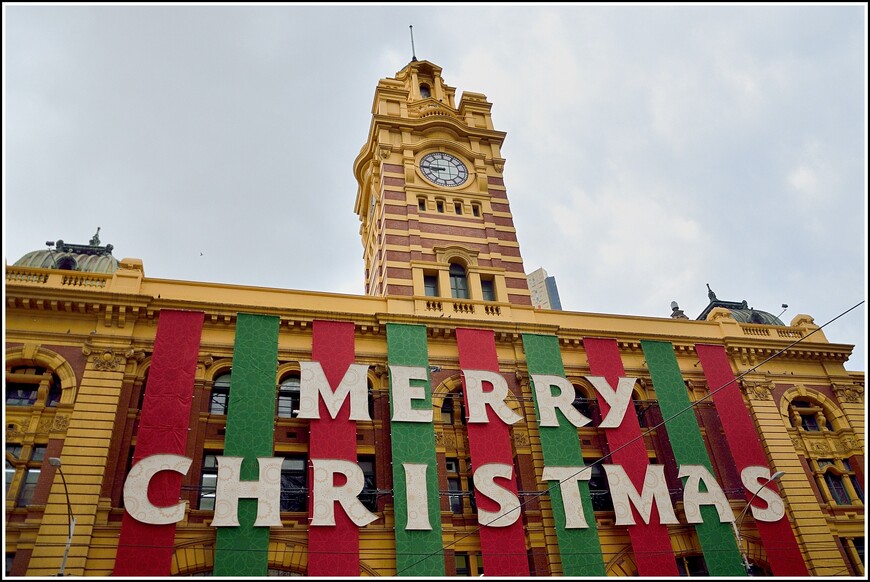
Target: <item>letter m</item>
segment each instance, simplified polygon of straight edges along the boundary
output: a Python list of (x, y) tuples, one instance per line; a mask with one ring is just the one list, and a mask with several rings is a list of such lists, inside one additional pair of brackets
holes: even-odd
[(367, 377), (368, 365), (360, 364), (351, 364), (337, 388), (333, 391), (319, 362), (300, 362), (301, 369), (300, 388), (300, 408), (298, 417), (308, 419), (320, 419), (318, 399), (319, 394), (331, 417), (335, 419), (344, 402), (350, 397), (350, 420), (371, 420), (368, 411), (368, 392)]

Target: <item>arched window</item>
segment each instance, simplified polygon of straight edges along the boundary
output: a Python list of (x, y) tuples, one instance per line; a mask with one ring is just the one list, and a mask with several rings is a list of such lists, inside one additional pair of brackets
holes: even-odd
[(573, 385), (575, 394), (573, 405), (575, 409), (588, 418), (594, 423), (586, 426), (590, 428), (596, 426), (601, 422), (597, 399), (593, 397), (589, 398), (583, 388), (576, 384)]
[(816, 462), (815, 472), (817, 480), (821, 485), (822, 481), (825, 487), (821, 488), (824, 496), (831, 502), (837, 505), (850, 505), (863, 504), (863, 490), (849, 459), (818, 458)]
[(818, 432), (824, 429), (833, 430), (831, 423), (824, 413), (824, 409), (818, 404), (806, 398), (794, 398), (789, 405), (793, 425), (808, 432)]
[[(33, 406), (38, 400), (44, 399), (46, 407), (54, 407), (60, 402), (62, 391), (61, 382), (57, 374), (50, 371), (43, 367), (33, 366), (18, 366), (7, 369), (6, 380), (5, 405), (10, 406)], [(45, 388), (41, 396), (39, 391), (41, 387)]]
[(458, 420), (462, 425), (466, 424), (466, 417), (464, 405), (464, 398), (462, 390), (460, 389), (445, 395), (441, 408), (442, 416), (442, 423), (452, 425)]
[(215, 378), (212, 387), (209, 408), (210, 414), (226, 415), (228, 409), (231, 373), (225, 373)]
[(279, 385), (277, 400), (277, 416), (280, 418), (291, 418), (298, 415), (300, 403), (300, 376), (298, 372), (291, 372)]
[(458, 263), (450, 263), (449, 272), (452, 297), (458, 299), (469, 299), (467, 279), (465, 268)]
[(419, 85), (421, 98), (428, 98), (431, 96), (431, 92), (430, 87), (426, 84), (424, 83)]

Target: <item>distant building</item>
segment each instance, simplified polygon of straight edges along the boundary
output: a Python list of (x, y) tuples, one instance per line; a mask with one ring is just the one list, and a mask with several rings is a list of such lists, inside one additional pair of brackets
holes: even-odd
[(527, 275), (527, 280), (532, 299), (533, 306), (539, 309), (543, 309), (562, 310), (558, 292), (554, 276), (548, 276), (546, 271), (542, 267)]

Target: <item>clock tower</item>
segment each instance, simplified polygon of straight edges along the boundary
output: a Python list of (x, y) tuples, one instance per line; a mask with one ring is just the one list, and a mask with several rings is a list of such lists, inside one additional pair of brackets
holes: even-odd
[(414, 60), (392, 78), (381, 79), (375, 91), (369, 136), (353, 166), (359, 186), (355, 204), (364, 250), (366, 293), (370, 295), (415, 297), (416, 312), (439, 312), (452, 316), (506, 315), (512, 305), (531, 306), (531, 300), (502, 174), (504, 162), (500, 152), (506, 133), (493, 129), (490, 104), (484, 94), (464, 92), (457, 107), (454, 88), (444, 84), (441, 68), (431, 62)]

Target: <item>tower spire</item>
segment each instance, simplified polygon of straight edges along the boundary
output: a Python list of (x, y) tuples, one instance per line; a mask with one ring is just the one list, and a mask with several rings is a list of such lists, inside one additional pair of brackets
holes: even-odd
[(412, 50), (412, 62), (416, 62), (417, 60), (415, 53), (413, 34), (413, 25), (409, 25), (410, 31)]

